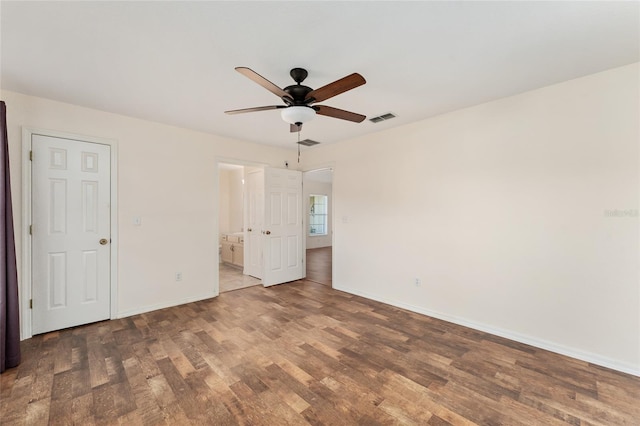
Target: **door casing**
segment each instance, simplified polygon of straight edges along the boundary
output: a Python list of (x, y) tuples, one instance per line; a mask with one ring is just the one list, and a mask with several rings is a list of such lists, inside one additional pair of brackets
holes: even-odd
[(22, 276), (20, 288), (21, 322), (21, 339), (26, 339), (32, 337), (32, 322), (30, 304), (32, 297), (32, 248), (30, 230), (32, 211), (32, 163), (29, 158), (32, 147), (32, 135), (39, 135), (109, 145), (111, 152), (111, 191), (110, 198), (111, 202), (110, 219), (111, 223), (110, 266), (110, 319), (117, 318), (117, 294), (118, 248), (117, 185), (118, 180), (117, 171), (117, 140), (87, 136), (51, 130), (28, 127), (22, 127), (22, 223), (20, 228), (22, 232)]

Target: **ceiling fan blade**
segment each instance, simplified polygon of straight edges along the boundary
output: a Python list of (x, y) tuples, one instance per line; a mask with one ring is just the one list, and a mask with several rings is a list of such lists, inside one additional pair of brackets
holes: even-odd
[(359, 73), (354, 73), (350, 75), (326, 85), (320, 88), (313, 90), (306, 95), (305, 100), (308, 104), (315, 102), (320, 102), (360, 86), (366, 83), (366, 81)]
[(268, 80), (249, 68), (245, 67), (236, 67), (235, 70), (247, 77), (276, 95), (281, 98), (290, 98), (290, 95), (282, 89), (277, 86), (273, 83)]
[(345, 120), (359, 123), (365, 120), (366, 116), (352, 112), (328, 106), (323, 105), (319, 105), (312, 108), (316, 110), (317, 114), (326, 116)]
[(235, 114), (251, 112), (270, 110), (277, 109), (286, 108), (286, 106), (284, 105), (275, 105), (273, 106), (266, 106), (249, 108), (234, 110), (225, 111), (226, 114)]
[(301, 131), (302, 127), (302, 125), (290, 124), (290, 132), (293, 133)]

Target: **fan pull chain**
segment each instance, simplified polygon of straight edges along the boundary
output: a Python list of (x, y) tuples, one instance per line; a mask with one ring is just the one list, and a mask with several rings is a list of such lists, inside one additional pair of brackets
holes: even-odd
[(298, 165), (300, 162), (300, 128), (297, 133), (298, 135)]

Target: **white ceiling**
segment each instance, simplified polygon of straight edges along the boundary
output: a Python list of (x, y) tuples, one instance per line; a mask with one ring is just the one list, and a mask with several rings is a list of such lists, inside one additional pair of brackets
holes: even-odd
[(15, 2), (1, 1), (1, 88), (107, 111), (259, 143), (296, 149), (297, 134), (292, 134), (276, 110), (230, 116), (222, 112), (226, 110), (282, 103), (277, 97), (233, 70), (237, 66), (248, 66), (282, 88), (293, 83), (288, 74), (292, 67), (304, 67), (310, 72), (305, 84), (315, 89), (355, 71), (367, 78), (367, 84), (321, 103), (371, 116), (392, 112), (399, 117), (377, 124), (366, 121), (360, 124), (319, 116), (305, 125), (301, 137), (331, 143), (626, 64), (639, 61), (639, 2), (479, 2), (274, 2), (270, 1), (250, 2)]

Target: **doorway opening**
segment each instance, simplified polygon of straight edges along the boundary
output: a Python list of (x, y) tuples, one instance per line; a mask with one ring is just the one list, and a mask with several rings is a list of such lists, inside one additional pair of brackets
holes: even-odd
[(219, 261), (219, 293), (227, 292), (261, 284), (260, 276), (255, 264), (256, 257), (261, 258), (261, 253), (255, 253), (262, 248), (251, 239), (252, 226), (248, 224), (255, 215), (252, 210), (257, 203), (251, 201), (256, 197), (252, 192), (260, 182), (256, 182), (262, 170), (261, 168), (249, 167), (243, 165), (227, 163), (219, 163), (219, 203), (218, 207)]
[[(217, 208), (221, 209), (216, 216), (217, 230), (219, 237), (219, 259), (214, 268), (218, 272), (217, 293), (259, 284), (267, 287), (297, 280), (304, 278), (304, 248), (302, 171), (274, 168), (259, 164), (241, 164), (224, 160), (216, 163), (218, 186), (215, 198)], [(233, 278), (241, 278), (243, 282), (235, 282), (233, 288), (226, 287), (224, 276), (221, 284), (219, 270), (227, 270), (226, 266), (236, 267), (242, 274), (236, 273)], [(226, 182), (225, 170), (232, 174), (229, 182)], [(241, 214), (239, 205), (244, 206)], [(227, 264), (219, 268), (220, 263)], [(240, 226), (239, 217), (243, 218)], [(246, 277), (253, 277), (258, 281)], [(242, 187), (241, 191), (236, 189)]]
[(305, 213), (307, 217), (305, 222), (307, 225), (305, 230), (306, 238), (306, 279), (332, 287), (332, 256), (333, 234), (333, 201), (332, 196), (333, 188), (333, 171), (331, 167), (304, 172), (304, 196), (306, 207)]

